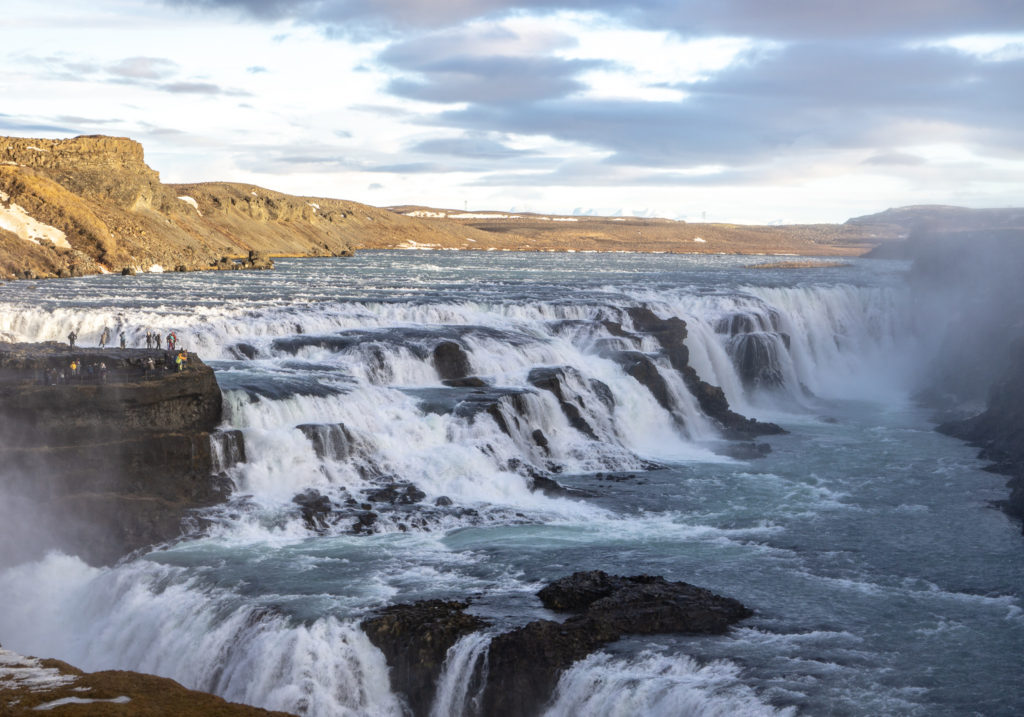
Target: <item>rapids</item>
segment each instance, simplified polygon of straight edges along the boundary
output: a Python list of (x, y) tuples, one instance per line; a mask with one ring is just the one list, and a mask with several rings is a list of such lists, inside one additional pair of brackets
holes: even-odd
[[(111, 276), (0, 285), (0, 340), (61, 341), (73, 327), (87, 346), (108, 326), (139, 347), (148, 328), (176, 336), (215, 368), (225, 401), (224, 432), (214, 438), (219, 465), (236, 486), (230, 503), (203, 512), (203, 532), (110, 568), (91, 568), (74, 557), (54, 553), (39, 562), (0, 567), (0, 641), (17, 652), (60, 658), (87, 670), (118, 668), (152, 672), (234, 700), (306, 715), (401, 715), (383, 657), (357, 626), (379, 606), (425, 598), (472, 598), (472, 611), (504, 630), (546, 614), (533, 594), (543, 582), (587, 568), (684, 580), (739, 599), (758, 613), (725, 636), (624, 639), (578, 663), (563, 676), (547, 715), (655, 715), (1011, 715), (1024, 711), (1020, 529), (987, 503), (1001, 497), (1002, 478), (982, 471), (972, 449), (933, 431), (928, 414), (910, 399), (942, 333), (918, 309), (903, 280), (904, 263), (854, 260), (839, 268), (749, 269), (753, 257), (421, 252), (362, 252), (352, 259), (279, 260), (277, 271)], [(734, 411), (782, 425), (790, 434), (763, 438), (774, 450), (763, 459), (737, 460), (720, 455), (725, 442), (650, 335), (635, 329), (628, 308), (686, 320), (690, 363), (703, 380), (722, 387)], [(432, 715), (472, 714), (489, 634), (465, 637), (450, 650)], [(653, 358), (670, 398), (665, 406), (609, 357), (620, 351), (642, 351)], [(432, 353), (444, 340), (459, 343), (482, 387), (443, 384)], [(336, 510), (320, 522), (310, 521), (293, 498), (314, 491)], [(576, 493), (558, 496), (531, 490), (534, 475), (548, 475)], [(561, 369), (561, 399), (533, 379), (541, 369)], [(397, 489), (412, 499), (383, 500)]]

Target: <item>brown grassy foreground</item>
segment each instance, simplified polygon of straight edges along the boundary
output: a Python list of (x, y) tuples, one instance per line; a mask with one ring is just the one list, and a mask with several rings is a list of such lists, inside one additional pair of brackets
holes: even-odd
[[(87, 673), (58, 660), (26, 660), (22, 668), (7, 661), (0, 673), (0, 715), (7, 717), (44, 714), (56, 717), (200, 717), (287, 717), (287, 713), (269, 711), (228, 701), (215, 696), (187, 689), (171, 679), (125, 671), (106, 671)], [(40, 668), (56, 679), (47, 684), (33, 683), (28, 673), (38, 674)], [(77, 701), (46, 708), (56, 700), (71, 699)], [(52, 684), (62, 678), (64, 684)], [(5, 657), (13, 654), (5, 651)]]

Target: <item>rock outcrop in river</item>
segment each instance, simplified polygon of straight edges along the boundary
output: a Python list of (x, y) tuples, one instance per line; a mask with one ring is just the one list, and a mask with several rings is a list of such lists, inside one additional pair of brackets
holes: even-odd
[[(738, 601), (683, 582), (670, 582), (661, 577), (644, 575), (629, 577), (612, 576), (602, 571), (580, 572), (552, 582), (537, 593), (545, 608), (570, 615), (562, 622), (541, 619), (493, 637), (487, 650), (486, 670), (470, 677), (480, 695), (479, 714), (495, 717), (530, 717), (537, 714), (551, 695), (563, 671), (595, 650), (628, 634), (720, 634), (733, 623), (754, 614)], [(390, 607), (362, 624), (371, 641), (384, 652), (391, 667), (393, 688), (405, 695), (414, 716), (428, 715), (446, 654), (459, 638), (483, 627), (483, 620), (465, 613), (466, 603), (431, 601)]]
[(182, 371), (175, 370), (173, 355), (160, 350), (75, 348), (57, 344), (0, 344), (0, 488), (7, 504), (4, 557), (30, 557), (54, 546), (96, 564), (109, 563), (136, 549), (178, 537), (190, 510), (225, 500), (228, 483), (212, 476), (210, 437), (221, 419), (221, 393), (212, 370), (191, 353)]

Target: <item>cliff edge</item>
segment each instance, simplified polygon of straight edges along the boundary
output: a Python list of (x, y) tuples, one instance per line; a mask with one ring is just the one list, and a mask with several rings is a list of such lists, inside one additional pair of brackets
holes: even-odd
[(83, 136), (65, 140), (0, 138), (0, 278), (44, 278), (127, 271), (232, 269), (241, 267), (247, 257), (249, 269), (271, 266), (258, 256), (348, 256), (358, 247), (430, 244), (448, 245), (457, 238), (464, 244), (480, 231), (456, 226), (437, 226), (356, 202), (288, 195), (247, 184), (213, 183), (175, 185), (161, 183), (158, 173), (145, 164), (142, 145), (130, 139), (104, 136)]
[(75, 348), (54, 344), (0, 344), (0, 492), (3, 498), (3, 544), (0, 548), (0, 563), (33, 558), (54, 547), (94, 564), (110, 563), (134, 550), (177, 537), (190, 510), (224, 501), (228, 492), (228, 483), (213, 476), (210, 436), (221, 420), (221, 394), (213, 371), (192, 353), (180, 372), (171, 355), (159, 350)]

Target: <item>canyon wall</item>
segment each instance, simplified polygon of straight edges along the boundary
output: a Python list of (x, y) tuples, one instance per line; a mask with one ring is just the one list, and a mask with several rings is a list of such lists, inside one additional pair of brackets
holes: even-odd
[(221, 419), (221, 394), (213, 371), (190, 353), (184, 370), (179, 371), (161, 350), (84, 349), (52, 344), (0, 344), (0, 495), (3, 499), (1, 563), (35, 557), (54, 547), (94, 564), (110, 563), (132, 551), (175, 538), (182, 533), (182, 521), (196, 508), (224, 501), (229, 491), (227, 481), (213, 476), (210, 436)]

